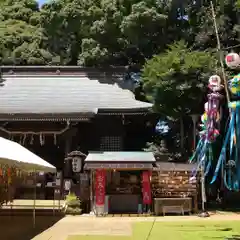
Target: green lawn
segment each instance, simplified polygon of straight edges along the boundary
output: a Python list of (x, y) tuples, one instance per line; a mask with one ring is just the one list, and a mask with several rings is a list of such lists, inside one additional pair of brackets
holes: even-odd
[[(240, 238), (240, 221), (220, 221), (218, 222), (206, 221), (202, 221), (190, 222), (155, 222), (153, 229), (148, 240), (205, 240), (216, 239), (223, 240), (227, 237), (231, 237), (237, 234)], [(153, 222), (142, 222), (133, 224), (133, 236), (129, 237), (105, 236), (71, 236), (66, 240), (112, 240), (114, 237), (114, 240), (146, 240), (152, 226)]]

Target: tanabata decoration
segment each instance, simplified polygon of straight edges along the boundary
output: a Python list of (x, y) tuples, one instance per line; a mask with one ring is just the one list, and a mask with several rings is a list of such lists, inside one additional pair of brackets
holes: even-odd
[(213, 162), (213, 153), (212, 146), (215, 141), (219, 135), (220, 124), (220, 100), (223, 96), (219, 92), (224, 88), (221, 84), (221, 79), (218, 75), (214, 75), (209, 78), (209, 82), (208, 87), (210, 92), (207, 96), (208, 100), (209, 101), (205, 103), (204, 108), (205, 112), (201, 117), (201, 125), (200, 123), (201, 130), (199, 134), (200, 138), (195, 151), (193, 155), (188, 162), (192, 163), (196, 163), (197, 167), (193, 171), (192, 178), (196, 176), (200, 169), (204, 172), (204, 177), (208, 174)]
[(13, 184), (13, 174), (15, 174), (15, 172), (13, 168), (10, 168), (6, 166), (1, 166), (0, 169), (0, 206), (5, 203), (6, 203), (10, 202), (13, 198), (13, 196), (11, 196), (11, 192), (10, 189)]
[[(229, 121), (227, 124), (227, 129), (222, 148), (220, 154), (211, 183), (215, 183), (220, 171), (223, 175), (224, 183), (227, 188), (232, 191), (239, 191), (240, 189), (240, 128), (240, 73), (231, 79), (228, 83), (228, 87), (231, 94), (231, 99), (228, 104), (229, 112)], [(240, 58), (238, 54), (234, 53), (231, 53), (226, 56), (225, 60), (228, 67), (233, 68), (240, 67)]]
[(18, 185), (22, 183), (26, 175), (29, 175), (29, 173), (25, 172), (23, 172), (19, 169), (13, 167), (9, 167), (6, 165), (0, 165), (0, 206), (5, 203), (11, 202), (13, 200), (14, 196), (14, 190), (16, 187)]

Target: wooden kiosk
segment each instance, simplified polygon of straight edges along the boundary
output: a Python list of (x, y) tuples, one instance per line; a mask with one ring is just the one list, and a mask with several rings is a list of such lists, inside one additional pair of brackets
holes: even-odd
[(91, 186), (90, 187), (91, 195), (90, 199), (91, 203), (91, 211), (97, 215), (101, 215), (111, 213), (141, 213), (147, 210), (152, 203), (151, 188), (151, 184), (150, 184), (152, 165), (156, 160), (151, 152), (96, 152), (94, 153), (90, 153), (85, 160), (84, 170), (85, 169), (90, 171)]

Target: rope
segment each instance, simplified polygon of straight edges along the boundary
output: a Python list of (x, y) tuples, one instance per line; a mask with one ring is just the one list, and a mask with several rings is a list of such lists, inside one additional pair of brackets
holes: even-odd
[(54, 136), (63, 134), (65, 132), (70, 129), (70, 124), (71, 123), (67, 122), (67, 126), (61, 130), (57, 131), (38, 131), (40, 132), (32, 131), (23, 131), (25, 132), (19, 131), (12, 131), (5, 129), (7, 128), (1, 127), (0, 126), (0, 130), (8, 134), (9, 135), (38, 135), (40, 136), (45, 135), (54, 135)]

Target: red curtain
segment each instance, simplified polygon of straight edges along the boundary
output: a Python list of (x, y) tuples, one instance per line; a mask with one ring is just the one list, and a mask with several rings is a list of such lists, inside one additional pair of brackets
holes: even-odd
[(152, 202), (151, 189), (151, 185), (150, 181), (151, 173), (150, 171), (143, 171), (142, 176), (142, 188), (143, 200), (143, 204), (151, 204)]
[(104, 205), (105, 201), (105, 191), (106, 177), (106, 173), (104, 169), (98, 169), (97, 171), (96, 169), (95, 187), (96, 203), (97, 207), (98, 206)]

